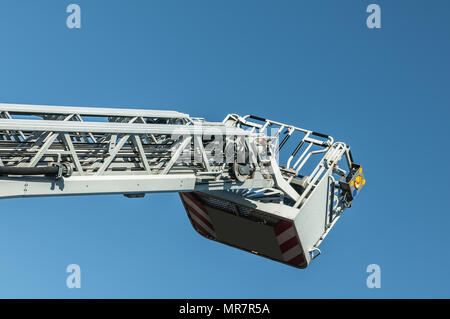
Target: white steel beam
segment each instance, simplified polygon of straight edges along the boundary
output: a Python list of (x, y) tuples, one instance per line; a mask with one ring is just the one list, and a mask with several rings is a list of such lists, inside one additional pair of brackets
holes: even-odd
[(224, 127), (216, 126), (212, 128), (208, 126), (198, 125), (153, 124), (131, 123), (95, 122), (89, 122), (67, 121), (67, 122), (52, 120), (34, 120), (12, 119), (0, 119), (0, 130), (4, 130), (39, 131), (43, 132), (47, 131), (56, 132), (111, 133), (126, 134), (191, 134), (200, 135), (208, 133), (213, 135), (215, 134), (247, 136), (253, 134), (240, 128)]
[(172, 175), (158, 175), (116, 176), (74, 176), (58, 180), (47, 178), (47, 183), (43, 182), (44, 178), (26, 178), (22, 177), (12, 178), (0, 177), (0, 198), (22, 197), (33, 196), (74, 195), (105, 194), (148, 193), (146, 192), (169, 192), (190, 191), (194, 190), (196, 178), (194, 174), (177, 174)]
[(133, 109), (115, 108), (80, 107), (64, 106), (29, 105), (25, 104), (10, 104), (0, 103), (0, 110), (18, 114), (27, 114), (31, 113), (36, 114), (77, 114), (87, 116), (120, 116), (124, 117), (128, 116), (132, 117), (137, 116), (155, 118), (188, 118), (189, 114), (181, 113), (176, 111), (162, 110)]

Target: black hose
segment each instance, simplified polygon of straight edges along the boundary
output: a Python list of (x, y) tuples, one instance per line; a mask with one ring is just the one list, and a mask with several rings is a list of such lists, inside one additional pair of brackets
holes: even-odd
[(57, 177), (61, 175), (64, 176), (70, 174), (66, 165), (62, 165), (61, 168), (62, 169), (60, 172), (60, 166), (52, 165), (53, 166), (41, 167), (23, 167), (1, 166), (0, 169), (0, 175), (41, 175), (52, 176)]

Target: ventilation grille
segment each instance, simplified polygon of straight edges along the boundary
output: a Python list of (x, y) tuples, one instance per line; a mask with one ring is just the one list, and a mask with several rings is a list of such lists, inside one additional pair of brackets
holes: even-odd
[(199, 195), (204, 203), (209, 206), (213, 208), (231, 213), (235, 213), (234, 206), (231, 202), (218, 199), (213, 197)]
[(228, 213), (249, 219), (255, 222), (274, 225), (280, 220), (271, 216), (270, 215), (245, 206), (239, 205), (229, 201), (205, 195), (201, 193), (196, 193), (200, 198), (203, 203), (208, 206)]

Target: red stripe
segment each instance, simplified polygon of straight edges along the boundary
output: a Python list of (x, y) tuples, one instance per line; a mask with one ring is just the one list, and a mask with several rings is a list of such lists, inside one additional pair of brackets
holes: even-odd
[(205, 236), (209, 236), (213, 237), (212, 234), (207, 231), (199, 224), (191, 218), (190, 219), (195, 229), (201, 234)]
[(210, 228), (213, 230), (214, 230), (214, 228), (211, 222), (212, 221), (210, 221), (196, 211), (194, 208), (190, 207), (189, 212), (189, 213), (193, 214), (197, 217)]
[(295, 256), (295, 257), (288, 261), (288, 263), (298, 265), (304, 264), (304, 261), (303, 254), (302, 254)]
[(209, 236), (214, 238), (214, 237), (196, 222), (193, 219), (190, 215), (190, 211), (188, 206), (184, 200), (183, 195), (182, 197), (180, 192), (179, 194), (181, 199), (184, 207), (187, 213), (188, 217), (192, 224), (195, 230), (201, 234), (205, 236)]
[(186, 193), (188, 192), (182, 194), (185, 195), (187, 197), (193, 202), (201, 209), (204, 211), (205, 211), (205, 208), (204, 208), (202, 203), (197, 199), (193, 193)]
[(182, 193), (179, 193), (180, 198), (184, 207), (186, 211), (188, 211), (188, 207), (185, 201), (183, 195), (182, 197)]
[(293, 237), (282, 244), (280, 245), (280, 249), (282, 253), (284, 253), (295, 246), (299, 244), (297, 237), (295, 236)]
[[(188, 198), (200, 208), (205, 215), (209, 216), (206, 209), (204, 207), (202, 203), (194, 197), (193, 193), (183, 193), (183, 195), (184, 195)], [(209, 227), (213, 230), (214, 230), (214, 227), (210, 220), (203, 216), (194, 209), (196, 208), (190, 207), (193, 208), (189, 211), (194, 214), (200, 219)], [(190, 206), (188, 205), (190, 204), (186, 203), (187, 206)]]
[(277, 236), (289, 228), (293, 225), (291, 222), (285, 221), (281, 221), (276, 227), (275, 225), (274, 231), (276, 236)]

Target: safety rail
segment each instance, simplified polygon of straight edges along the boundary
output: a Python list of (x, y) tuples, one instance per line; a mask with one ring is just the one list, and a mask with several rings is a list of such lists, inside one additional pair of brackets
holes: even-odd
[[(230, 114), (222, 121), (226, 125), (233, 126), (249, 130), (255, 133), (262, 133), (276, 139), (278, 143), (272, 144), (272, 153), (277, 156), (278, 164), (283, 177), (287, 183), (284, 188), (292, 188), (292, 184), (296, 181), (301, 181), (304, 187), (298, 196), (289, 196), (295, 200), (291, 203), (294, 208), (299, 208), (305, 201), (323, 177), (328, 176), (336, 170), (340, 170), (340, 174), (347, 174), (346, 170), (339, 168), (338, 163), (344, 156), (350, 168), (353, 160), (351, 157), (350, 150), (348, 146), (341, 142), (334, 142), (334, 138), (328, 135), (256, 116), (252, 115), (240, 116), (236, 114)], [(306, 170), (307, 163), (311, 161), (314, 156), (319, 154), (323, 156), (310, 165), (309, 170)], [(288, 154), (285, 164), (279, 160), (281, 151)], [(291, 147), (287, 147), (287, 143), (289, 139), (294, 140)], [(265, 190), (268, 196), (273, 196), (273, 192)], [(248, 191), (240, 191), (244, 195), (252, 193)], [(287, 194), (286, 189), (280, 196)], [(259, 195), (260, 200), (264, 198), (264, 195)], [(256, 199), (258, 196), (252, 194)], [(313, 145), (317, 148), (313, 150)], [(284, 137), (279, 141), (284, 134)]]

